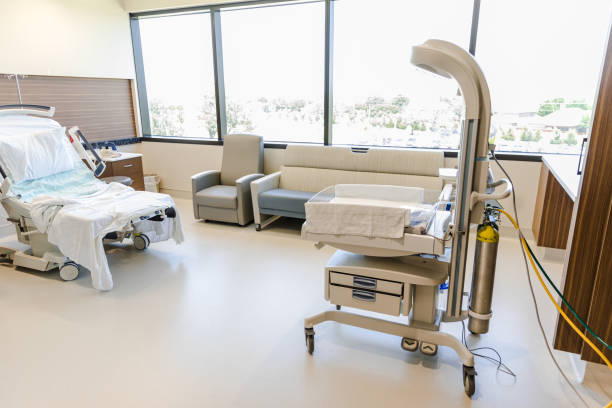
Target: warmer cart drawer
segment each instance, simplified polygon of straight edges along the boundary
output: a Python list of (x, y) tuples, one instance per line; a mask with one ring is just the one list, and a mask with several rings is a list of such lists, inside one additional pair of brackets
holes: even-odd
[(330, 283), (333, 284), (368, 290), (387, 293), (387, 294), (402, 295), (403, 291), (403, 283), (361, 276), (335, 272), (330, 271)]
[(356, 308), (397, 316), (400, 314), (401, 296), (397, 295), (392, 295), (380, 293), (374, 291), (334, 285), (332, 283), (329, 287), (330, 295), (330, 302), (333, 304)]

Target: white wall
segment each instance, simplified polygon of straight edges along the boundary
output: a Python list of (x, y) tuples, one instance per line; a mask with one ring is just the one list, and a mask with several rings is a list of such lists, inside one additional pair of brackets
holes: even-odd
[(134, 78), (134, 70), (129, 17), (119, 0), (1, 0), (0, 13), (0, 73), (13, 73), (39, 75), (115, 78)]
[[(521, 229), (531, 230), (533, 218), (533, 214), (538, 187), (540, 171), (542, 163), (536, 162), (500, 160), (501, 164), (509, 174), (513, 182), (516, 195), (516, 202), (519, 220), (521, 225)], [(491, 166), (495, 179), (505, 178), (505, 176), (497, 164), (492, 161)], [(500, 201), (501, 205), (512, 214), (513, 214), (511, 197)], [(447, 167), (455, 167), (457, 164), (457, 159), (446, 158), (445, 162)], [(502, 227), (512, 227), (509, 221), (502, 222)]]
[[(13, 73), (39, 75), (114, 78), (134, 78), (134, 72), (129, 17), (119, 0), (0, 0), (0, 73)], [(6, 214), (0, 207), (0, 236), (13, 229), (6, 221)]]
[[(174, 191), (191, 192), (190, 176), (199, 172), (212, 169), (220, 169), (222, 156), (222, 146), (147, 142), (139, 144), (139, 150), (143, 155), (144, 172), (159, 174), (161, 178), (161, 188)], [(537, 162), (515, 161), (501, 161), (502, 166), (508, 171), (514, 182), (517, 193), (517, 206), (522, 227), (526, 229), (531, 229), (541, 163)], [(268, 174), (278, 170), (282, 163), (285, 150), (281, 149), (265, 149), (264, 156), (264, 172)], [(504, 177), (497, 164), (493, 163), (492, 168), (496, 178)], [(445, 160), (446, 167), (454, 167), (457, 163), (457, 159), (449, 158)], [(513, 207), (510, 199), (502, 200), (502, 205), (509, 210)]]

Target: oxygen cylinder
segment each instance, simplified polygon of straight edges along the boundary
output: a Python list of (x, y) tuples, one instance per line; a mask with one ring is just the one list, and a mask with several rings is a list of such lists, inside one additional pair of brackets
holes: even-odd
[(469, 316), (468, 329), (475, 334), (480, 334), (487, 333), (489, 328), (489, 323), (492, 313), (491, 309), (494, 281), (497, 254), (499, 239), (498, 227), (495, 223), (494, 218), (487, 215), (483, 224), (478, 226), (471, 291), (469, 303)]

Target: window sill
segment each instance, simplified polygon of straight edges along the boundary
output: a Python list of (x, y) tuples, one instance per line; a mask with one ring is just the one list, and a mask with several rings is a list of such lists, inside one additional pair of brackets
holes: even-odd
[(184, 137), (164, 136), (154, 136), (146, 135), (142, 137), (142, 142), (151, 142), (170, 143), (187, 144), (210, 145), (223, 145), (222, 141), (215, 139), (189, 138)]
[[(223, 142), (216, 139), (187, 138), (183, 137), (155, 136), (144, 136), (140, 139), (144, 142), (175, 143), (182, 144), (211, 145), (222, 146)], [(496, 156), (499, 160), (512, 161), (541, 162), (543, 155), (562, 155), (557, 153), (531, 153), (509, 152), (497, 152)], [(277, 142), (265, 142), (263, 146), (267, 149), (285, 149), (289, 143)], [(444, 157), (453, 158), (458, 157), (458, 150), (443, 150)], [(409, 149), (412, 147), (395, 147), (399, 149)], [(438, 150), (436, 149), (424, 149), (427, 150)], [(422, 150), (424, 148), (414, 148)], [(379, 146), (369, 146), (372, 147), (381, 147)], [(361, 147), (369, 147), (367, 146), (358, 146)]]

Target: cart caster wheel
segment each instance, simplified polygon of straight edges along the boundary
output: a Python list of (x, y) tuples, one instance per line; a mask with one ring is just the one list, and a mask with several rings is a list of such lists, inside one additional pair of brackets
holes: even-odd
[(341, 305), (336, 305), (336, 310), (339, 310), (337, 311), (341, 310)]
[(261, 229), (261, 224), (255, 224), (255, 230), (257, 231), (261, 231), (262, 227)]
[(421, 353), (426, 354), (424, 355), (432, 356), (436, 355), (438, 350), (438, 346), (436, 344), (424, 342), (420, 342), (420, 349)]
[(69, 281), (73, 280), (77, 278), (79, 274), (79, 268), (77, 264), (73, 262), (66, 262), (61, 266), (59, 271), (60, 275), (61, 278), (65, 281)]
[(414, 339), (404, 337), (403, 339), (402, 337), (401, 345), (402, 349), (406, 350), (407, 351), (414, 352), (418, 349), (419, 345), (418, 341)]
[(140, 251), (147, 249), (150, 244), (150, 240), (147, 236), (143, 234), (138, 234), (140, 235), (136, 235), (133, 239), (133, 244), (136, 249)]
[(475, 392), (475, 375), (477, 374), (474, 367), (470, 367), (463, 365), (463, 377), (464, 391), (468, 397), (472, 397)]
[(305, 339), (307, 350), (310, 355), (312, 355), (314, 351), (314, 331), (311, 327), (311, 329), (305, 329)]

